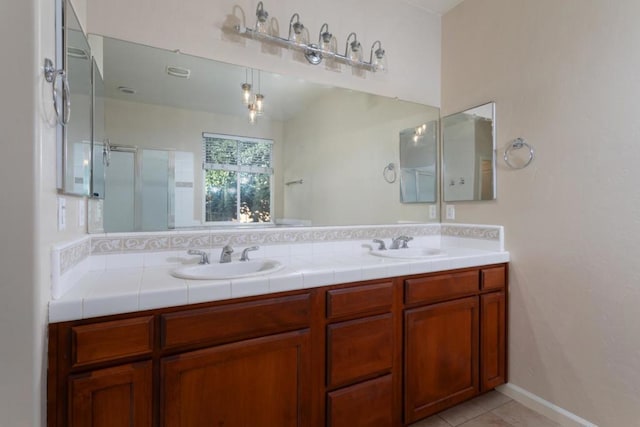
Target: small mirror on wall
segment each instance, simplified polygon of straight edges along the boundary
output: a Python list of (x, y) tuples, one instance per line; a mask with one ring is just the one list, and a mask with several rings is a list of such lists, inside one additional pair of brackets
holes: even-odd
[(495, 103), (491, 102), (442, 118), (443, 158), (443, 198), (445, 202), (491, 200), (496, 199), (496, 158)]
[(402, 203), (432, 203), (436, 202), (437, 184), (437, 147), (438, 121), (434, 120), (400, 131), (400, 195)]

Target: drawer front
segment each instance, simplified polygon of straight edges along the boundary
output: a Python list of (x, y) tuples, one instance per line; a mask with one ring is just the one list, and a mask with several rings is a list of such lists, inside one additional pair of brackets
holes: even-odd
[(327, 404), (327, 425), (331, 427), (376, 427), (397, 425), (394, 421), (393, 389), (392, 376), (388, 375), (328, 393)]
[(390, 370), (392, 366), (393, 354), (393, 323), (391, 314), (377, 316), (329, 325), (327, 333), (327, 382), (329, 388), (340, 386), (377, 374)]
[(391, 310), (393, 297), (393, 286), (392, 281), (378, 284), (360, 286), (348, 288), (331, 290), (327, 292), (327, 318), (333, 318), (371, 312), (387, 312)]
[(498, 267), (494, 267), (481, 270), (481, 286), (482, 290), (499, 290), (504, 288), (506, 284), (506, 270), (505, 266), (500, 266)]
[(162, 337), (161, 341), (163, 349), (191, 345), (224, 343), (308, 327), (310, 322), (311, 303), (309, 294), (303, 294), (286, 297), (276, 298), (180, 312), (166, 314), (161, 316)]
[(153, 316), (145, 316), (136, 318), (104, 322), (71, 327), (72, 349), (72, 368), (126, 357), (150, 354), (153, 349)]
[(421, 278), (405, 280), (405, 303), (408, 304), (439, 301), (464, 295), (479, 291), (479, 274), (477, 270), (456, 273), (442, 274)]

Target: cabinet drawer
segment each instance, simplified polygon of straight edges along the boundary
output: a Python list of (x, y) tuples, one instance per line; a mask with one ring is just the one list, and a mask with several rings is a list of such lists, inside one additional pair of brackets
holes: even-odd
[(331, 427), (375, 427), (395, 425), (394, 421), (393, 388), (391, 374), (378, 378), (328, 393), (327, 404), (327, 425)]
[(391, 314), (377, 316), (329, 325), (327, 333), (327, 383), (330, 388), (342, 385), (380, 373), (391, 369), (393, 356), (393, 323)]
[(387, 312), (391, 310), (393, 297), (393, 286), (392, 282), (360, 286), (348, 288), (331, 290), (327, 292), (327, 317), (332, 318), (376, 311), (383, 312)]
[(498, 267), (494, 267), (481, 270), (481, 286), (482, 290), (504, 289), (506, 282), (506, 271), (505, 266), (500, 266)]
[(405, 280), (405, 303), (410, 304), (443, 300), (476, 292), (479, 290), (479, 274), (477, 270), (446, 274), (441, 274), (420, 278)]
[(166, 314), (161, 316), (162, 338), (162, 349), (180, 346), (229, 342), (309, 327), (311, 305), (309, 294), (297, 295), (221, 306)]
[(77, 367), (126, 357), (150, 354), (153, 348), (153, 316), (145, 316), (136, 318), (104, 322), (71, 327), (72, 349), (71, 353), (72, 367)]

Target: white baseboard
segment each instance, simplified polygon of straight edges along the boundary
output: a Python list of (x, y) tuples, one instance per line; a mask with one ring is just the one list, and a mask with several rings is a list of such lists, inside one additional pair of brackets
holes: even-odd
[(562, 408), (557, 406), (526, 390), (510, 383), (508, 383), (495, 389), (527, 407), (566, 427), (596, 427), (598, 426)]

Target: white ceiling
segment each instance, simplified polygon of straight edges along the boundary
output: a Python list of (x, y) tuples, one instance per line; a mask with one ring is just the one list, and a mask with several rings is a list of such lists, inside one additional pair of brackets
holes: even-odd
[[(248, 114), (247, 107), (242, 103), (241, 85), (245, 80), (252, 81), (251, 70), (238, 66), (109, 38), (105, 37), (103, 46), (104, 56), (103, 74), (105, 95), (110, 98), (150, 104), (170, 106), (176, 108), (234, 115)], [(338, 89), (293, 78), (255, 70), (253, 74), (254, 90), (259, 87), (265, 98), (265, 112), (271, 118), (277, 120), (285, 120), (294, 115), (315, 99), (328, 91)], [(191, 73), (189, 80), (169, 76), (166, 72), (167, 65), (189, 69)], [(118, 89), (119, 85), (136, 90), (134, 95), (121, 93)]]
[(463, 1), (464, 0), (401, 0), (404, 2), (411, 5), (440, 15), (444, 14), (450, 10)]

